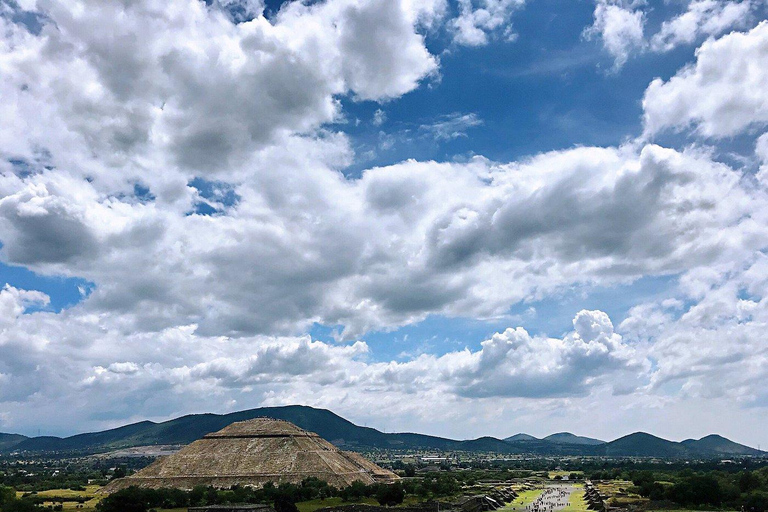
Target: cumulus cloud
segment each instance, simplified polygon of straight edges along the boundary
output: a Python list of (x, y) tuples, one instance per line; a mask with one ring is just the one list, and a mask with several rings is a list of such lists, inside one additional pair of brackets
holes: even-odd
[[(332, 397), (351, 405), (412, 396), (415, 404), (492, 398), (566, 400), (602, 392), (626, 394), (651, 385), (644, 354), (625, 342), (604, 313), (585, 311), (576, 315), (573, 331), (560, 338), (532, 335), (520, 328), (506, 330), (484, 341), (478, 350), (455, 351), (439, 356), (426, 354), (404, 362), (374, 361), (366, 343), (331, 345), (301, 337), (273, 337), (275, 332), (296, 333), (313, 322), (344, 326), (343, 339), (353, 340), (367, 331), (411, 323), (433, 313), (478, 317), (503, 315), (513, 303), (580, 283), (611, 284), (647, 275), (685, 273), (698, 298), (705, 296), (711, 269), (728, 269), (768, 244), (764, 224), (756, 214), (766, 202), (762, 192), (743, 188), (741, 174), (694, 148), (681, 152), (656, 146), (576, 149), (546, 153), (513, 164), (498, 164), (479, 158), (463, 163), (410, 162), (365, 171), (359, 180), (347, 180), (305, 150), (318, 144), (300, 139), (297, 146), (263, 152), (254, 182), (237, 186), (240, 202), (222, 216), (185, 215), (153, 204), (98, 196), (92, 185), (60, 172), (46, 172), (6, 182), (15, 211), (25, 202), (47, 204), (47, 197), (27, 193), (27, 189), (53, 191), (47, 181), (57, 182), (56, 197), (64, 204), (79, 205), (79, 219), (100, 248), (68, 259), (66, 267), (45, 257), (36, 264), (40, 270), (62, 269), (95, 282), (97, 288), (83, 303), (58, 315), (46, 312), (17, 316), (3, 335), (1, 372), (16, 384), (4, 390), (7, 399), (39, 410), (55, 410), (54, 395), (65, 403), (80, 396), (100, 405), (100, 414), (82, 405), (90, 425), (106, 425), (125, 418), (187, 412), (190, 393), (212, 396), (209, 407), (220, 410), (222, 397), (250, 404), (297, 400), (327, 406)], [(15, 425), (29, 424), (23, 412), (14, 407)], [(141, 410), (124, 405), (123, 401), (145, 403)], [(318, 393), (301, 394), (308, 386)]]
[[(740, 248), (739, 233), (755, 200), (740, 185), (741, 174), (694, 150), (679, 152), (659, 147), (581, 148), (542, 154), (523, 162), (499, 165), (480, 158), (464, 163), (409, 162), (365, 171), (359, 180), (348, 181), (314, 156), (312, 150), (337, 148), (299, 139), (293, 145), (262, 152), (258, 173), (235, 189), (241, 200), (222, 216), (189, 215), (146, 203), (99, 196), (93, 185), (52, 170), (8, 183), (14, 187), (0, 205), (4, 216), (0, 228), (6, 262), (29, 264), (42, 272), (63, 273), (88, 279), (97, 286), (85, 303), (87, 309), (127, 314), (136, 329), (153, 330), (195, 323), (204, 334), (296, 333), (315, 322), (344, 326), (345, 340), (371, 330), (408, 324), (435, 313), (456, 316), (498, 316), (515, 302), (577, 283), (609, 284), (650, 274), (667, 274), (718, 262)], [(57, 227), (67, 243), (45, 244), (32, 238), (38, 231), (26, 229), (30, 220), (16, 212), (35, 211), (50, 203), (57, 206), (35, 216)]]
[(690, 0), (685, 6), (685, 10), (679, 14), (663, 21), (658, 31), (652, 36), (646, 37), (646, 17), (647, 3), (643, 0), (596, 0), (593, 24), (584, 30), (583, 35), (587, 40), (598, 39), (602, 42), (603, 47), (614, 59), (613, 71), (618, 71), (633, 54), (649, 51), (660, 53), (667, 52), (679, 46), (692, 44), (706, 37), (718, 36), (730, 30), (747, 28), (754, 25), (754, 14), (760, 7), (760, 3), (752, 0)]
[[(342, 118), (341, 99), (388, 101), (410, 92), (439, 68), (425, 45), (424, 32), (445, 15), (444, 2), (349, 0), (288, 4), (265, 19), (261, 2), (211, 4), (188, 0), (110, 4), (83, 1), (43, 3), (39, 31), (3, 15), (0, 51), (0, 156), (0, 258), (48, 276), (82, 277), (95, 285), (80, 304), (58, 313), (44, 311), (48, 296), (7, 286), (0, 293), (0, 402), (7, 407), (3, 420), (13, 428), (30, 428), (36, 418), (75, 408), (83, 414), (61, 428), (108, 426), (131, 419), (207, 410), (223, 411), (256, 404), (311, 403), (344, 411), (393, 409), (377, 419), (423, 417), (428, 404), (441, 403), (468, 424), (492, 416), (502, 402), (509, 412), (532, 417), (531, 398), (540, 410), (557, 411), (578, 400), (593, 412), (627, 392), (650, 406), (676, 393), (727, 399), (708, 382), (715, 364), (729, 364), (745, 404), (761, 404), (766, 393), (762, 370), (749, 361), (764, 362), (760, 346), (763, 302), (761, 254), (768, 248), (767, 190), (737, 168), (718, 162), (708, 148), (673, 149), (634, 141), (618, 147), (577, 147), (538, 154), (512, 162), (494, 162), (480, 156), (455, 162), (413, 161), (363, 170), (353, 179), (339, 172), (354, 161), (353, 142), (327, 125)], [(626, 284), (646, 276), (678, 276), (678, 292), (669, 302), (639, 304), (617, 330), (602, 311), (579, 311), (569, 332), (551, 337), (518, 327), (500, 331), (477, 346), (391, 361), (377, 355), (363, 339), (369, 331), (394, 329), (436, 315), (481, 319), (506, 317), (513, 305), (548, 297), (574, 287)], [(724, 36), (701, 47), (694, 65), (648, 87), (644, 105), (649, 132), (694, 123), (704, 134), (732, 134), (761, 123), (765, 23), (747, 33)], [(599, 37), (620, 66), (642, 43), (644, 19), (638, 4), (600, 2), (589, 36)], [(508, 28), (509, 15), (521, 2), (461, 3), (463, 44), (480, 44)], [(475, 114), (458, 113), (418, 129), (438, 139), (456, 138), (483, 121)], [(318, 341), (305, 335), (314, 323), (338, 328), (336, 343)], [(765, 163), (765, 135), (757, 141), (756, 157)], [(216, 214), (203, 215), (199, 204), (207, 203)]]
[(6, 284), (0, 292), (0, 326), (7, 325), (12, 325), (20, 315), (24, 312), (26, 308), (32, 305), (37, 305), (46, 306), (50, 301), (49, 296), (41, 292), (33, 290), (21, 290)]
[(451, 26), (454, 32), (454, 41), (460, 45), (471, 46), (483, 46), (489, 42), (489, 38), (499, 32), (508, 40), (513, 40), (516, 36), (511, 25), (510, 19), (513, 13), (524, 6), (526, 0), (459, 0), (459, 15), (451, 21)]
[[(622, 329), (644, 333), (650, 342), (646, 353), (657, 363), (651, 375), (649, 387), (656, 393), (669, 394), (679, 393), (690, 398), (725, 399), (751, 407), (764, 407), (768, 402), (768, 390), (761, 384), (768, 376), (766, 369), (768, 354), (764, 330), (766, 319), (766, 280), (762, 273), (768, 269), (765, 256), (761, 254), (727, 273), (710, 272), (687, 276), (677, 302), (659, 301), (637, 306), (622, 324)], [(762, 220), (765, 212), (758, 214)], [(681, 308), (685, 303), (693, 305)]]
[[(87, 396), (76, 424), (105, 425), (130, 413), (138, 417), (190, 411), (189, 403), (200, 403), (214, 410), (221, 410), (221, 397), (241, 395), (244, 400), (266, 401), (277, 394), (284, 396), (310, 389), (328, 399), (352, 395), (353, 403), (387, 400), (394, 398), (422, 407), (436, 398), (442, 401), (477, 399), (481, 401), (503, 398), (549, 398), (566, 399), (609, 386), (613, 373), (641, 383), (648, 364), (614, 332), (611, 320), (601, 311), (580, 311), (574, 319), (574, 330), (560, 339), (529, 335), (523, 328), (511, 328), (493, 335), (474, 351), (467, 349), (447, 353), (438, 357), (426, 354), (404, 362), (371, 361), (368, 344), (333, 345), (303, 337), (256, 337), (233, 339), (197, 335), (194, 325), (172, 328), (151, 336), (142, 333), (120, 334), (120, 323), (113, 317), (100, 322), (68, 311), (69, 328), (78, 327), (78, 339), (59, 338), (63, 330), (52, 315), (18, 317), (14, 326), (0, 333), (1, 373), (28, 386), (4, 388), (0, 403), (20, 401), (51, 412), (59, 406), (47, 400), (55, 395), (61, 403), (70, 403), (79, 396)], [(53, 345), (14, 346), (7, 342), (34, 326), (43, 338), (57, 340)], [(35, 418), (31, 410), (13, 408), (13, 421), (20, 426)]]
[(768, 121), (768, 101), (766, 89), (763, 85), (768, 81), (768, 22), (764, 21), (747, 33), (735, 32), (714, 40), (708, 40), (697, 50), (695, 63), (682, 69), (667, 81), (657, 78), (647, 88), (643, 99), (644, 119), (646, 134), (651, 135), (666, 129), (680, 130), (690, 127), (703, 136), (718, 138), (732, 136), (752, 127), (764, 126)]
[(632, 52), (643, 49), (646, 45), (644, 37), (645, 15), (641, 9), (637, 8), (642, 2), (619, 0), (598, 0), (595, 7), (593, 24), (584, 31), (584, 37), (588, 39), (600, 39), (604, 48), (614, 59), (614, 70), (620, 69), (627, 61)]
[(765, 186), (768, 185), (768, 133), (765, 133), (758, 138), (756, 144), (756, 155), (760, 163), (760, 168), (756, 178)]
[[(437, 60), (428, 51), (416, 27), (424, 13), (406, 1), (338, 0), (308, 5), (293, 1), (283, 6), (272, 24), (260, 15), (237, 25), (220, 9), (192, 0), (179, 0), (158, 6), (151, 3), (110, 4), (87, 2), (49, 2), (42, 13), (47, 21), (39, 35), (31, 34), (24, 25), (2, 18), (2, 31), (7, 34), (0, 58), (4, 70), (2, 116), (9, 120), (0, 131), (5, 153), (34, 161), (34, 149), (39, 146), (52, 152), (60, 165), (81, 168), (86, 176), (105, 163), (131, 171), (131, 167), (177, 166), (189, 173), (220, 173), (249, 154), (288, 133), (309, 133), (340, 116), (335, 96), (350, 93), (362, 99), (383, 100), (401, 95), (415, 88), (420, 80), (436, 70)], [(44, 125), (31, 122), (36, 118), (45, 119)]]
[(639, 373), (643, 366), (643, 362), (634, 358), (633, 350), (624, 344), (619, 336), (614, 332), (612, 323), (606, 314), (600, 311), (580, 311), (573, 320), (574, 331), (561, 339), (532, 337), (522, 328), (508, 329), (483, 342), (481, 352), (477, 353), (469, 366), (456, 371), (462, 385), (458, 392), (464, 396), (521, 396), (525, 397), (572, 396), (586, 393), (595, 385), (598, 378), (619, 370), (634, 370)]
[(663, 23), (658, 33), (653, 36), (650, 44), (653, 51), (665, 52), (683, 44), (690, 44), (703, 36), (717, 36), (733, 28), (743, 28), (749, 23), (751, 12), (755, 6), (751, 0), (735, 1), (713, 0), (693, 0), (687, 7), (685, 12)]

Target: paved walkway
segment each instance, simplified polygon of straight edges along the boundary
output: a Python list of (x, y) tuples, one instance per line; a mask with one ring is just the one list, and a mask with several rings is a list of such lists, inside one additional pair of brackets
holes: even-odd
[(577, 490), (576, 486), (569, 484), (557, 484), (548, 487), (532, 502), (520, 509), (524, 512), (555, 512), (568, 506), (570, 494)]

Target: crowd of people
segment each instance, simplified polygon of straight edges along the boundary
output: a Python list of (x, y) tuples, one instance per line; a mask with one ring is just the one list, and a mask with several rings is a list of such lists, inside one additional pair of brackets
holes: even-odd
[(525, 512), (555, 512), (560, 509), (565, 507), (568, 503), (570, 495), (573, 490), (572, 486), (566, 485), (548, 487), (533, 501), (525, 506)]

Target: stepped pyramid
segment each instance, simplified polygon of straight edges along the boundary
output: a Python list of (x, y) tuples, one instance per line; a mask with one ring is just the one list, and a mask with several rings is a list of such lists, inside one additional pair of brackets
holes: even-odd
[(370, 484), (379, 482), (388, 483), (398, 479), (397, 475), (378, 466), (356, 453), (342, 451), (313, 432), (306, 431), (287, 421), (265, 418), (234, 423), (217, 432), (208, 434), (172, 455), (160, 459), (135, 474), (112, 482), (101, 490), (106, 494), (131, 486), (150, 488), (177, 488), (189, 490), (198, 485), (228, 488), (234, 485), (260, 487), (267, 483), (299, 483), (307, 477), (315, 477), (339, 488), (345, 487), (356, 481)]

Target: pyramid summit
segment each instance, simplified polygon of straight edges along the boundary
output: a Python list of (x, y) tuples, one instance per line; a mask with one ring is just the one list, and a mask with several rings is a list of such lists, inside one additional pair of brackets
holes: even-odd
[(238, 422), (233, 423), (216, 432), (210, 433), (204, 436), (204, 438), (211, 439), (236, 438), (276, 438), (296, 436), (320, 438), (318, 434), (303, 429), (285, 420), (274, 419), (267, 417), (254, 418), (255, 419)]
[(160, 459), (133, 475), (112, 482), (102, 490), (109, 493), (131, 486), (147, 488), (177, 488), (189, 490), (198, 485), (228, 488), (234, 485), (260, 487), (267, 483), (299, 483), (306, 478), (315, 477), (339, 488), (345, 487), (357, 481), (369, 484), (380, 482), (388, 483), (399, 479), (395, 474), (380, 467), (356, 453), (342, 451), (315, 433), (302, 429), (287, 421), (268, 418), (257, 418), (251, 420), (234, 423), (216, 432), (208, 434), (173, 454)]

